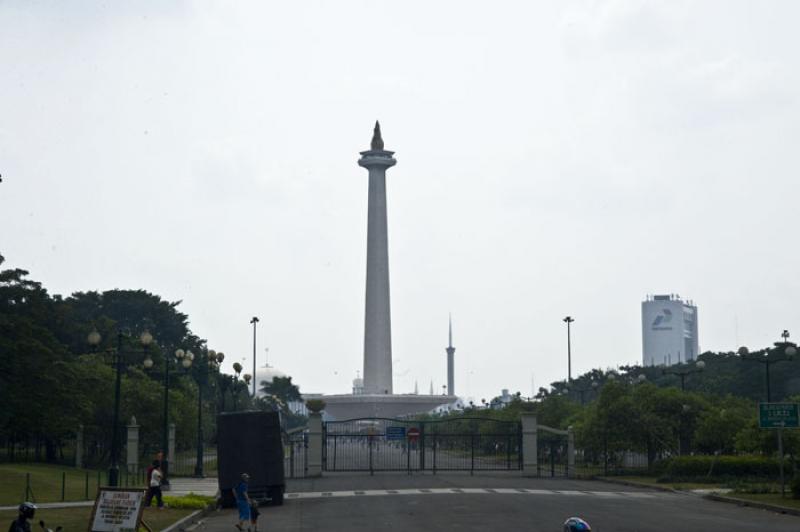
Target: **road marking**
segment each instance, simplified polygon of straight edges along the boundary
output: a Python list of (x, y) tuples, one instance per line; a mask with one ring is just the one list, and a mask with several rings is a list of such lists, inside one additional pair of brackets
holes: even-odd
[(317, 492), (301, 492), (284, 494), (286, 499), (308, 499), (354, 497), (372, 496), (405, 495), (470, 494), (518, 494), (552, 496), (562, 495), (573, 496), (592, 496), (604, 498), (619, 498), (623, 497), (640, 498), (654, 498), (653, 494), (641, 492), (616, 492), (594, 491), (562, 490), (550, 490), (515, 488), (426, 488), (422, 489), (372, 490)]

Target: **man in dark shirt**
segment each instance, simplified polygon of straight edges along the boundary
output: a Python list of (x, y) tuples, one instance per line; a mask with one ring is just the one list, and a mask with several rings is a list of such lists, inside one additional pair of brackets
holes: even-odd
[(31, 528), (28, 519), (32, 519), (35, 513), (36, 507), (33, 503), (25, 502), (20, 504), (18, 518), (10, 524), (9, 532), (31, 532)]

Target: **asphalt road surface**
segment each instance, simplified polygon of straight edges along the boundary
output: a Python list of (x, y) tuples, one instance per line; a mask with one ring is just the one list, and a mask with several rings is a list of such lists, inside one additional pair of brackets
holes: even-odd
[[(800, 528), (800, 518), (703, 499), (697, 496), (640, 489), (594, 481), (525, 479), (509, 475), (477, 476), (383, 475), (373, 476), (329, 476), (322, 479), (294, 481), (289, 485), (284, 506), (262, 508), (259, 531), (376, 531), (391, 530), (414, 531), (560, 531), (566, 517), (577, 515), (587, 520), (595, 532), (623, 532), (678, 531), (682, 532), (741, 531), (797, 532)], [(197, 530), (235, 532), (236, 513), (226, 509), (203, 521)]]

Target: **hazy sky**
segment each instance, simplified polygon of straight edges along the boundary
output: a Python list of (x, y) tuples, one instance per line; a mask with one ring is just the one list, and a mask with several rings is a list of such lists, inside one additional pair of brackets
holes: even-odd
[(388, 172), (389, 236), (395, 391), (444, 385), (448, 312), (453, 313), (457, 391), (480, 400), (507, 388), (524, 392), (566, 376), (566, 314), (573, 315), (573, 373), (641, 360), (640, 301), (649, 293), (678, 293), (699, 306), (701, 350), (732, 350), (738, 342), (756, 348), (777, 340), (785, 327), (800, 337), (798, 222), (800, 113), (798, 64), (800, 3), (792, 1), (536, 2), (159, 2), (0, 2), (0, 247), (9, 267), (25, 267), (53, 293), (140, 287), (181, 303), (194, 331), (233, 362), (252, 355), (250, 316), (259, 316), (259, 356), (291, 375), (305, 392), (347, 392), (362, 365), (366, 244), (367, 175), (355, 162), (369, 143), (375, 118), (380, 119), (387, 149), (396, 151), (397, 165)]

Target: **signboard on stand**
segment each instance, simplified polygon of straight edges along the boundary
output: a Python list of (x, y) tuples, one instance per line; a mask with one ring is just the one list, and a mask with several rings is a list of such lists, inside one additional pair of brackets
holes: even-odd
[(141, 489), (121, 488), (101, 487), (98, 491), (91, 517), (89, 532), (136, 532), (142, 524), (142, 515), (144, 504), (145, 491)]

